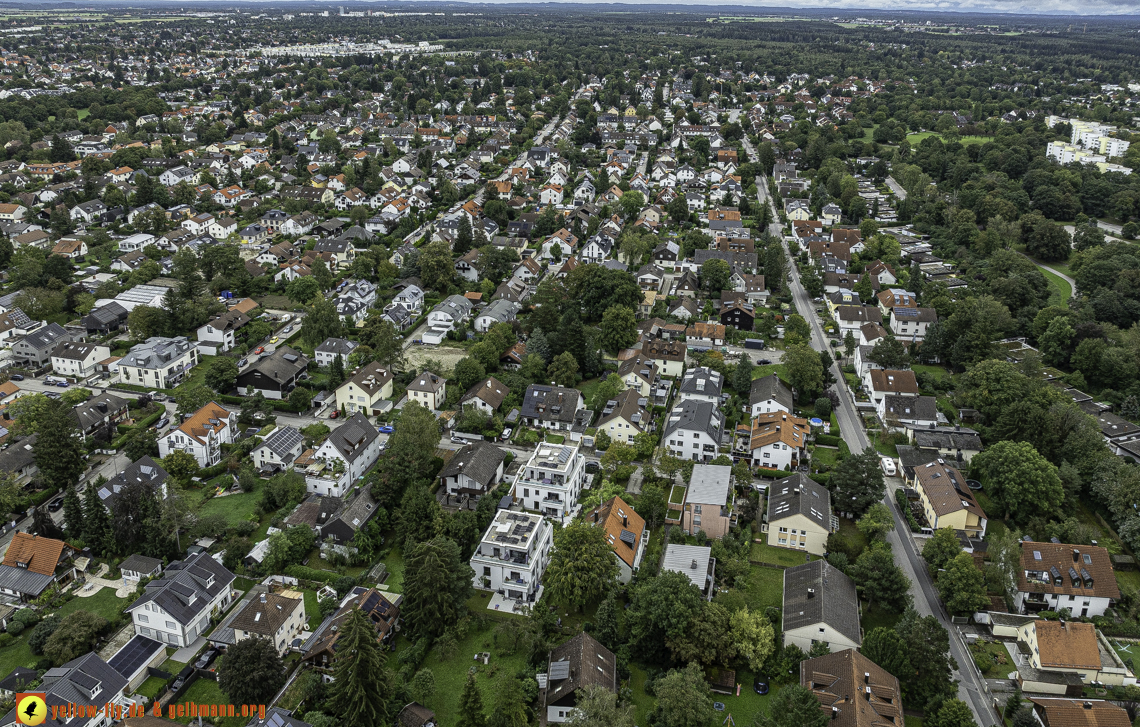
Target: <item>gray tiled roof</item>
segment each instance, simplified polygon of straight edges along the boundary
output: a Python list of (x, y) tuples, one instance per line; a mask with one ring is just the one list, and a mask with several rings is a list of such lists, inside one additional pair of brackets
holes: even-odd
[[(88, 653), (44, 673), (39, 690), (45, 693), (45, 701), (48, 708), (55, 706), (63, 707), (68, 704), (101, 704), (116, 698), (127, 685), (127, 679), (94, 653)], [(101, 718), (102, 711), (97, 719), (76, 718), (66, 723), (70, 727), (82, 727)], [(0, 724), (6, 725), (15, 723), (15, 709), (0, 719)], [(42, 723), (47, 727), (56, 727), (65, 724), (62, 720), (54, 720), (50, 716)]]
[(191, 624), (207, 609), (214, 598), (229, 588), (236, 576), (203, 552), (181, 561), (172, 562), (160, 577), (148, 583), (142, 596), (124, 610), (132, 611), (146, 603), (155, 603), (184, 626)]
[(378, 435), (376, 428), (370, 424), (365, 416), (361, 412), (357, 412), (329, 435), (328, 440), (348, 462), (352, 462), (361, 455)]
[(793, 399), (792, 392), (789, 386), (781, 381), (775, 373), (752, 381), (749, 399), (750, 405), (754, 405), (760, 402), (772, 399), (783, 406), (790, 412), (793, 408)]
[(719, 372), (703, 367), (698, 367), (689, 370), (682, 381), (679, 390), (681, 394), (706, 395), (714, 397), (719, 397), (722, 391), (724, 378)]
[(167, 480), (168, 474), (162, 467), (149, 456), (144, 456), (134, 463), (130, 464), (104, 484), (100, 489), (98, 493), (101, 500), (108, 509), (112, 508), (114, 500), (122, 489), (133, 483), (142, 482), (150, 485), (155, 488), (161, 487)]
[[(861, 636), (858, 599), (854, 582), (841, 571), (831, 566), (824, 559), (789, 568), (784, 571), (783, 628), (787, 631), (822, 623), (826, 624), (856, 643), (861, 643)], [(809, 589), (814, 590), (814, 594), (809, 593)]]
[(131, 348), (127, 355), (122, 359), (121, 364), (134, 367), (149, 369), (157, 369), (162, 367), (181, 356), (193, 346), (186, 337), (169, 338), (165, 337), (151, 337), (144, 342)]
[(457, 451), (440, 473), (439, 478), (445, 478), (463, 474), (475, 481), (485, 488), (490, 484), (496, 473), (499, 466), (505, 459), (505, 452), (495, 445), (482, 440), (477, 440), (469, 443)]
[(719, 443), (723, 421), (716, 411), (716, 407), (712, 402), (689, 399), (682, 402), (674, 408), (670, 414), (663, 437), (667, 439), (671, 435), (677, 430), (692, 431), (705, 431), (715, 442)]
[(768, 493), (768, 519), (769, 523), (795, 515), (802, 514), (830, 531), (830, 519), (831, 515), (830, 494), (827, 488), (801, 474), (797, 473), (769, 485)]

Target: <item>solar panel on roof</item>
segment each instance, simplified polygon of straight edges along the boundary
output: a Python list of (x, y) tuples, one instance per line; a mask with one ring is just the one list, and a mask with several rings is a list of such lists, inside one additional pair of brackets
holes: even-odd
[(549, 675), (549, 680), (559, 680), (569, 678), (570, 674), (570, 666), (569, 661), (565, 661), (552, 662), (550, 666)]
[(278, 712), (274, 712), (267, 721), (267, 724), (271, 727), (283, 727), (285, 723), (282, 714)]
[(632, 546), (636, 540), (635, 536), (632, 532), (625, 529), (622, 529), (620, 533), (620, 539), (624, 542)]

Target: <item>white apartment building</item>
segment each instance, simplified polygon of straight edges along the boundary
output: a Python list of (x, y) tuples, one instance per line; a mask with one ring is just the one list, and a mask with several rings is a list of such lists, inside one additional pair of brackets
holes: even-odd
[(72, 342), (65, 342), (57, 346), (51, 355), (51, 363), (53, 372), (59, 375), (80, 378), (84, 378), (96, 373), (96, 365), (110, 357), (110, 348), (92, 343)]
[(528, 462), (518, 473), (512, 493), (514, 500), (527, 509), (540, 512), (548, 517), (562, 519), (572, 514), (585, 481), (585, 457), (579, 453), (579, 446), (572, 446), (543, 443), (538, 446)]
[(174, 388), (182, 381), (186, 373), (199, 362), (198, 349), (185, 337), (151, 337), (144, 342), (131, 348), (125, 357), (119, 361), (120, 382), (122, 383), (160, 389)]
[(541, 579), (549, 562), (553, 541), (553, 526), (541, 515), (500, 509), (488, 527), (470, 561), (474, 574), (473, 584), (475, 588), (497, 592), (504, 597), (518, 601), (537, 602), (542, 593)]
[(211, 616), (218, 615), (226, 610), (237, 593), (230, 588), (235, 576), (207, 554), (201, 553), (180, 561), (171, 562), (160, 578), (151, 581), (145, 586), (143, 595), (124, 610), (132, 616), (136, 634), (176, 647), (188, 646), (209, 629)]

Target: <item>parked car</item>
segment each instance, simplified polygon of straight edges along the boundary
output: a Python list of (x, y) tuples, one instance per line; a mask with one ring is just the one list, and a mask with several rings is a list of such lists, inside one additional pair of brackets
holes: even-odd
[(257, 427), (250, 427), (245, 430), (245, 437), (251, 437), (257, 434), (261, 429)]
[(333, 410), (329, 416), (328, 418), (330, 419), (334, 419), (338, 418), (340, 413), (339, 410)]
[(272, 344), (276, 344), (279, 340), (279, 337), (275, 336), (270, 340), (271, 345)]
[(247, 358), (243, 358), (238, 362), (239, 368), (245, 367), (247, 364), (248, 360)]
[(513, 428), (507, 428), (503, 430), (502, 437), (503, 440), (508, 440), (511, 436), (513, 432)]
[(158, 421), (157, 426), (156, 424), (157, 429), (162, 429), (166, 427), (170, 422), (169, 418), (163, 417)]
[(289, 325), (283, 329), (282, 333), (288, 334), (289, 333), (293, 330), (293, 326)]
[(394, 432), (394, 427), (390, 425), (383, 425), (378, 428), (378, 432), (381, 433), (390, 434)]
[(757, 359), (756, 364), (759, 365), (769, 365), (772, 363), (771, 360), (764, 358), (760, 358), (762, 359)]
[(586, 472), (591, 472), (589, 473), (597, 472), (600, 468), (600, 464), (595, 461), (587, 461), (584, 468)]
[(194, 664), (195, 668), (202, 669), (207, 668), (217, 655), (217, 652), (211, 648), (204, 652)]
[(69, 385), (69, 383), (65, 381), (61, 381), (56, 384), (59, 388), (67, 388)]
[(21, 374), (11, 374), (9, 378), (14, 381), (23, 381), (25, 377)]
[(58, 497), (51, 501), (48, 506), (48, 511), (55, 512), (61, 509), (63, 505), (63, 497)]
[(265, 352), (265, 350), (264, 346), (259, 346), (256, 348), (251, 352), (255, 355), (259, 355)]

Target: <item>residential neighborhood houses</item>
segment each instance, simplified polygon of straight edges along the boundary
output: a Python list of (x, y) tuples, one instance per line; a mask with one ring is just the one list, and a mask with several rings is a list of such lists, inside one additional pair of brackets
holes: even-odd
[[(840, 63), (811, 18), (787, 26), (798, 50), (757, 56), (768, 37), (711, 52), (706, 37), (736, 26), (725, 18), (643, 13), (623, 32), (591, 8), (569, 33), (598, 40), (570, 49), (519, 43), (517, 24), (534, 22), (497, 8), (94, 8), (75, 23), (66, 13), (16, 11), (0, 34), (0, 694), (11, 702), (1, 725), (25, 723), (17, 694), (42, 692), (48, 706), (111, 704), (106, 718), (86, 712), (44, 719), (93, 726), (141, 720), (319, 727), (333, 722), (415, 725), (536, 723), (679, 724), (680, 704), (697, 716), (685, 724), (1125, 725), (1137, 687), (1129, 640), (1138, 630), (1134, 486), (1140, 461), (1134, 240), (1137, 82), (1092, 46), (1125, 47), (1115, 28), (1095, 28), (1089, 52), (1097, 69), (1050, 76), (1025, 59), (1044, 55), (1067, 31), (1052, 21), (929, 24), (845, 16), (827, 24), (836, 47), (861, 49)], [(263, 704), (265, 714), (209, 714), (199, 705)], [(972, 36), (971, 55), (948, 50), (944, 37)], [(539, 10), (555, 35), (569, 26), (560, 13)]]

